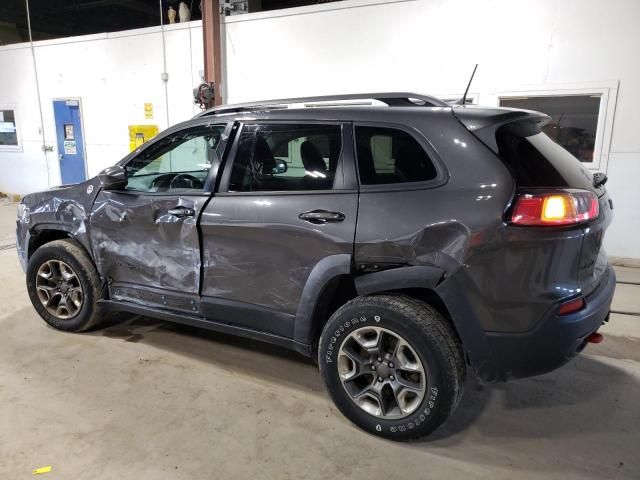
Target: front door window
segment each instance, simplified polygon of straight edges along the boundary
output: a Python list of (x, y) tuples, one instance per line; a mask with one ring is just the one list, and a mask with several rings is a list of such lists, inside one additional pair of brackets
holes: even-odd
[(225, 125), (215, 125), (191, 128), (168, 136), (143, 151), (126, 166), (128, 181), (127, 190), (146, 192), (203, 191), (210, 168), (215, 158), (215, 151), (221, 139)]

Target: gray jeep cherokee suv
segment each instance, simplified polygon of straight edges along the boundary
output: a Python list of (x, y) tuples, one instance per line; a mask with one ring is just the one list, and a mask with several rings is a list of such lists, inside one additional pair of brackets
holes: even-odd
[(123, 311), (263, 340), (295, 350), (316, 359), (329, 392), (341, 412), (366, 431), (393, 439), (416, 438), (432, 432), (454, 411), (461, 397), (467, 367), (487, 382), (540, 374), (561, 366), (589, 342), (601, 339), (596, 330), (607, 320), (616, 279), (602, 248), (603, 235), (612, 218), (612, 204), (603, 185), (607, 176), (591, 173), (542, 131), (549, 118), (533, 111), (448, 105), (437, 99), (409, 92), (284, 100), (218, 107), (169, 129), (87, 182), (25, 196), (18, 213), (17, 246), (33, 306), (49, 325), (64, 331), (83, 331), (96, 326), (108, 311)]

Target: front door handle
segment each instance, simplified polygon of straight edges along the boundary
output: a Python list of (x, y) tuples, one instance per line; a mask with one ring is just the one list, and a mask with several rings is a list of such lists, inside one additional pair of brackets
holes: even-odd
[(186, 217), (193, 217), (195, 214), (195, 210), (193, 209), (182, 206), (178, 206), (178, 207), (168, 210), (168, 214), (181, 218)]
[(305, 212), (300, 214), (299, 218), (314, 224), (323, 224), (331, 222), (341, 222), (345, 220), (345, 215), (340, 212), (334, 212), (323, 210), (312, 210), (314, 211)]

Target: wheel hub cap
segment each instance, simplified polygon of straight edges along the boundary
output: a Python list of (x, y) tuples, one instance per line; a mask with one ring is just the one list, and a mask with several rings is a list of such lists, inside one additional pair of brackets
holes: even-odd
[(386, 364), (379, 362), (376, 361), (378, 375), (382, 377), (383, 378), (388, 378), (393, 370), (389, 368)]

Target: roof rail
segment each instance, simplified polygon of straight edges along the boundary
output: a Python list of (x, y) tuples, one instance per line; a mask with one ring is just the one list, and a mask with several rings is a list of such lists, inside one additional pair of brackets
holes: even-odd
[(303, 104), (304, 108), (315, 107), (338, 106), (349, 105), (368, 105), (371, 103), (343, 104), (339, 104), (331, 105), (330, 102), (336, 102), (366, 100), (374, 100), (385, 103), (389, 106), (424, 106), (449, 107), (450, 105), (434, 97), (408, 92), (384, 92), (378, 93), (348, 94), (268, 100), (226, 105), (221, 105), (204, 111), (196, 116), (197, 117), (226, 113), (233, 113), (265, 109), (287, 109), (292, 104)]

